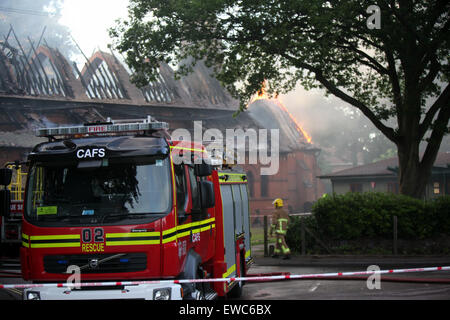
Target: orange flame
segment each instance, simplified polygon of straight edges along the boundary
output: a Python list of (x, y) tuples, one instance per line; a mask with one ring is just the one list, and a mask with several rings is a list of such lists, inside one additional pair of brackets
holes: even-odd
[(260, 100), (271, 100), (270, 96), (267, 93), (265, 89), (266, 84), (263, 82), (261, 89), (253, 96), (249, 103), (249, 105), (255, 101)]
[(304, 136), (308, 143), (312, 143), (312, 138), (300, 125), (296, 119), (287, 109), (278, 98), (275, 99), (277, 105), (288, 114), (288, 115), (294, 123), (298, 132), (302, 134)]
[(308, 143), (312, 143), (312, 139), (310, 135), (301, 127), (297, 120), (288, 110), (277, 96), (275, 98), (271, 98), (267, 93), (265, 89), (266, 86), (265, 81), (262, 85), (261, 89), (252, 97), (249, 103), (249, 105), (254, 102), (258, 100), (268, 100), (273, 102), (288, 115), (295, 125), (298, 132), (302, 134)]

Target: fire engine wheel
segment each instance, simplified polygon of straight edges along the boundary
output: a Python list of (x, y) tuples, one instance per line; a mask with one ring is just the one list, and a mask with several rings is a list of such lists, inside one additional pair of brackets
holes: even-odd
[[(239, 298), (242, 296), (244, 283), (243, 281), (238, 281), (231, 290), (231, 291), (228, 292), (228, 297), (231, 298)], [(244, 264), (243, 259), (240, 259), (240, 267), (241, 273), (240, 277), (244, 277), (245, 275), (244, 271), (243, 273), (244, 268)]]
[[(196, 289), (195, 293), (196, 295), (195, 300), (205, 300), (205, 295), (207, 291), (207, 285), (209, 288), (209, 285), (205, 283), (201, 282), (203, 283), (197, 283), (195, 287)], [(204, 273), (203, 269), (199, 266), (197, 272), (197, 279), (203, 279), (204, 277)]]
[[(201, 258), (195, 251), (191, 250), (188, 254), (186, 259), (185, 268), (180, 278), (191, 279), (200, 279), (204, 278), (204, 274), (203, 270), (200, 265), (201, 263)], [(184, 298), (186, 300), (204, 300), (206, 293), (208, 290), (209, 285), (204, 283), (197, 283), (195, 284), (184, 284), (183, 287), (185, 295)]]

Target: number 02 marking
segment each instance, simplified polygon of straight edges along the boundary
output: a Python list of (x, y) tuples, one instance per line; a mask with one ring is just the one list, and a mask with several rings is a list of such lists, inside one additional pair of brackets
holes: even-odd
[(92, 238), (96, 243), (100, 242), (104, 242), (104, 232), (103, 228), (95, 228), (92, 233), (92, 229), (89, 229), (87, 228), (82, 230), (82, 239), (83, 243), (88, 243), (92, 242)]

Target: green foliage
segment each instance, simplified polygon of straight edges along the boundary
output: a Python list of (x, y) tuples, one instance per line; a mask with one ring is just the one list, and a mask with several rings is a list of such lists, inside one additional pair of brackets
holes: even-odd
[[(396, 115), (395, 110), (385, 102), (397, 103), (404, 85), (409, 85), (404, 78), (408, 70), (394, 68), (401, 58), (422, 61), (420, 55), (406, 57), (403, 50), (423, 50), (438, 58), (433, 66), (428, 65), (429, 56), (416, 72), (421, 80), (428, 76), (449, 75), (440, 61), (448, 55), (448, 43), (443, 35), (448, 31), (446, 11), (448, 4), (439, 5), (433, 1), (402, 6), (379, 4), (382, 21), (381, 29), (367, 28), (367, 21), (371, 14), (366, 9), (375, 3), (370, 0), (323, 1), (295, 0), (236, 1), (214, 0), (204, 1), (188, 0), (132, 0), (129, 9), (129, 18), (110, 30), (118, 49), (128, 54), (127, 62), (136, 70), (136, 81), (142, 84), (156, 76), (158, 69), (157, 61), (162, 61), (185, 65), (181, 73), (188, 71), (195, 60), (205, 60), (214, 70), (217, 77), (243, 101), (243, 106), (260, 87), (262, 82), (267, 79), (273, 92), (289, 92), (299, 81), (306, 89), (325, 87), (330, 94), (337, 94), (356, 107), (370, 107), (374, 117), (385, 120)], [(440, 90), (427, 80), (424, 90), (425, 95), (437, 94)], [(413, 29), (417, 38), (430, 40), (417, 42), (411, 34)], [(406, 27), (401, 19), (414, 22)], [(433, 74), (426, 72), (433, 67)], [(346, 95), (344, 91), (351, 93), (351, 97)]]
[[(218, 79), (241, 103), (241, 110), (244, 110), (251, 97), (260, 89), (263, 82), (267, 81), (267, 89), (270, 94), (286, 93), (300, 83), (306, 89), (321, 88), (361, 111), (387, 139), (402, 147), (399, 157), (406, 157), (408, 161), (399, 161), (400, 171), (409, 177), (402, 179), (401, 192), (418, 198), (422, 196), (434, 159), (447, 128), (450, 115), (449, 103), (450, 89), (448, 82), (450, 71), (448, 60), (450, 50), (448, 34), (450, 30), (449, 18), (450, 2), (437, 0), (377, 2), (381, 21), (381, 28), (369, 28), (367, 23), (373, 14), (366, 9), (375, 4), (373, 0), (316, 1), (304, 0), (275, 0), (253, 1), (223, 0), (131, 0), (128, 19), (118, 23), (110, 32), (115, 41), (115, 48), (126, 54), (126, 61), (134, 72), (132, 80), (143, 87), (158, 76), (160, 62), (176, 65), (178, 75), (188, 74), (197, 61), (204, 61)], [(426, 154), (419, 167), (418, 144), (432, 131)], [(393, 120), (398, 129), (385, 120)]]
[(331, 240), (351, 240), (369, 238), (391, 239), (393, 234), (393, 217), (397, 215), (398, 223), (398, 239), (425, 239), (444, 234), (450, 235), (450, 197), (443, 197), (430, 201), (424, 201), (402, 195), (368, 192), (370, 193), (348, 193), (344, 195), (334, 195), (319, 199), (313, 207), (314, 216), (316, 227), (315, 231), (323, 238)]
[(446, 196), (444, 197), (439, 197), (431, 201), (431, 205), (433, 209), (434, 221), (434, 227), (435, 233), (440, 234), (450, 235), (450, 196)]
[[(316, 236), (312, 237), (306, 232), (306, 254), (330, 253), (315, 238), (316, 237), (331, 248), (332, 253), (344, 254), (348, 253), (355, 254), (392, 254), (393, 224), (394, 216), (397, 216), (398, 240), (409, 244), (399, 252), (409, 254), (444, 253), (448, 252), (448, 248), (441, 241), (450, 237), (450, 196), (444, 196), (432, 200), (424, 201), (402, 195), (397, 195), (385, 193), (372, 193), (348, 193), (344, 195), (334, 195), (319, 199), (313, 207), (313, 215), (302, 218), (307, 229)], [(295, 252), (301, 252), (301, 225), (299, 217), (293, 217), (287, 233), (286, 240), (290, 248)]]
[[(301, 252), (301, 219), (303, 219), (303, 224), (304, 222), (306, 228), (310, 230), (317, 230), (316, 219), (312, 216), (305, 217), (301, 218), (295, 216), (291, 218), (288, 230), (286, 236), (286, 241), (290, 249), (294, 252)], [(315, 248), (316, 246), (314, 239), (308, 238), (308, 250), (316, 251), (321, 248)]]

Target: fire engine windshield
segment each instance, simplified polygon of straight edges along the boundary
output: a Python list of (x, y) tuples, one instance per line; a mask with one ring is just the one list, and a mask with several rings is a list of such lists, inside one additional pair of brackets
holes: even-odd
[(171, 205), (171, 191), (169, 163), (168, 158), (142, 161), (138, 163), (129, 161), (112, 162), (95, 168), (85, 169), (76, 164), (69, 165), (44, 163), (32, 165), (29, 174), (25, 210), (27, 219), (38, 222), (56, 224), (69, 221), (81, 224), (100, 223), (117, 223), (126, 219), (142, 219), (146, 218), (155, 219), (161, 217), (169, 212)]

